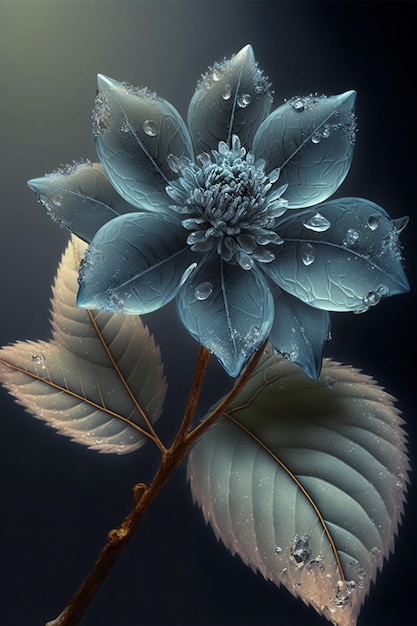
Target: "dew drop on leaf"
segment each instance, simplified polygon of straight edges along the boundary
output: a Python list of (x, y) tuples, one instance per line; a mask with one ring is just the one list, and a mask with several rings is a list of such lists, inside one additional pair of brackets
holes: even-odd
[(33, 354), (32, 357), (32, 362), (37, 365), (43, 365), (45, 361), (45, 359), (43, 355), (37, 354)]
[(149, 136), (153, 137), (159, 134), (159, 130), (157, 125), (155, 121), (151, 120), (145, 120), (143, 124), (143, 129), (145, 133)]

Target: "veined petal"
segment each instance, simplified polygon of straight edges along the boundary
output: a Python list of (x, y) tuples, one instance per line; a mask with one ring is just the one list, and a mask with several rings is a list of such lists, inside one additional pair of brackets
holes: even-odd
[(326, 310), (363, 312), (380, 301), (383, 296), (390, 296), (408, 291), (409, 285), (402, 267), (400, 248), (398, 242), (399, 229), (384, 210), (373, 202), (359, 198), (344, 198), (324, 203), (314, 208), (287, 214), (277, 222), (276, 229), (285, 242), (276, 249), (277, 259), (262, 268), (280, 287), (309, 305)]
[(119, 215), (131, 212), (134, 208), (117, 193), (104, 173), (102, 166), (98, 163), (81, 163), (77, 165), (70, 165), (44, 177), (28, 180), (28, 185), (36, 194), (39, 201), (45, 208), (49, 216), (62, 227), (66, 227), (86, 242), (90, 243), (95, 234), (105, 223)]
[(300, 98), (293, 98), (272, 112), (259, 127), (253, 142), (253, 151), (256, 157), (266, 159), (266, 171), (275, 168), (280, 168), (280, 184), (288, 182), (288, 188), (284, 194), (290, 208), (305, 208), (319, 203), (330, 197), (345, 179), (351, 164), (356, 123), (353, 109), (356, 97), (356, 91), (349, 91), (337, 96), (311, 96)]
[(180, 224), (164, 215), (157, 216), (149, 213), (131, 213), (116, 218), (107, 223), (98, 231), (86, 253), (80, 272), (77, 304), (83, 308), (100, 309), (128, 314), (145, 314), (160, 308), (174, 298), (185, 276), (195, 265), (196, 257), (185, 242), (185, 232)]
[(225, 141), (230, 147), (233, 133), (238, 135), (243, 146), (250, 148), (253, 138), (258, 127), (268, 114), (271, 106), (272, 98), (267, 79), (257, 65), (251, 45), (246, 45), (240, 52), (227, 61), (215, 64), (208, 72), (199, 83), (190, 103), (188, 111), (188, 123), (192, 137), (196, 154), (210, 151), (217, 148), (220, 141)]
[(135, 89), (99, 74), (98, 79), (98, 90), (93, 117), (97, 151), (105, 171), (117, 191), (134, 206), (160, 211), (168, 207), (169, 201), (165, 193), (165, 187), (175, 175), (168, 163), (168, 156), (172, 154), (177, 157), (191, 157), (193, 153), (189, 133), (181, 117), (174, 107), (166, 101), (145, 89)]
[(244, 270), (238, 265), (227, 264), (219, 255), (215, 254), (203, 261), (180, 290), (177, 299), (178, 312), (182, 321), (190, 334), (200, 343), (214, 353), (230, 376), (236, 377), (252, 355), (269, 334), (274, 314), (274, 305), (272, 296), (264, 278), (256, 269)]
[(290, 361), (298, 363), (309, 377), (316, 379), (320, 375), (324, 350), (330, 335), (330, 316), (328, 312), (313, 308), (280, 289), (275, 289), (274, 293), (275, 307), (275, 316), (269, 339), (273, 347)]

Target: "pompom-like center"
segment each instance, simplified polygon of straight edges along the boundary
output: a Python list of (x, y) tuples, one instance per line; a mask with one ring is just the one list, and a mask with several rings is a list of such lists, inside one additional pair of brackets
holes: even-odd
[(190, 232), (186, 240), (194, 252), (217, 252), (226, 262), (237, 263), (246, 270), (252, 269), (255, 261), (267, 263), (275, 259), (273, 248), (283, 242), (274, 229), (276, 218), (283, 214), (287, 207), (287, 202), (281, 197), (287, 186), (273, 187), (279, 177), (280, 169), (275, 169), (267, 175), (264, 170), (265, 164), (263, 159), (256, 160), (251, 152), (246, 152), (238, 137), (234, 134), (231, 147), (221, 140), (217, 150), (212, 150), (212, 154), (202, 153), (197, 158), (197, 163), (170, 155), (168, 160), (171, 168), (178, 175), (178, 179), (170, 184), (166, 189), (167, 194), (177, 203), (169, 207), (183, 217), (182, 222), (183, 227)]

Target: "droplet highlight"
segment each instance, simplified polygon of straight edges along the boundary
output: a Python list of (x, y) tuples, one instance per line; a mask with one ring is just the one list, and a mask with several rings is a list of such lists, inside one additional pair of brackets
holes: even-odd
[(213, 287), (212, 283), (208, 282), (204, 282), (202, 283), (196, 287), (195, 292), (195, 296), (198, 300), (203, 301), (208, 299), (212, 293), (213, 291)]
[(241, 94), (237, 99), (237, 103), (240, 108), (245, 108), (250, 104), (251, 100), (251, 98), (250, 94)]
[(145, 120), (142, 126), (144, 131), (148, 136), (153, 137), (159, 134), (159, 130), (158, 126), (155, 121), (151, 120)]
[(301, 258), (304, 265), (307, 266), (311, 265), (315, 260), (315, 253), (314, 249), (312, 245), (308, 243), (306, 243), (301, 246)]
[(324, 232), (329, 229), (331, 225), (330, 221), (325, 218), (324, 216), (319, 213), (317, 213), (314, 215), (305, 222), (303, 222), (303, 226), (308, 229), (317, 232)]

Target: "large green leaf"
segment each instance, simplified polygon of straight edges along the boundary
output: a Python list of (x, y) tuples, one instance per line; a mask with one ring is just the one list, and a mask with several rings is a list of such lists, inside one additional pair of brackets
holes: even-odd
[(404, 504), (408, 466), (402, 420), (393, 405), (393, 398), (386, 393), (369, 377), (350, 367), (325, 359), (320, 380), (311, 380), (295, 365), (277, 356), (264, 357), (248, 384), (225, 413), (198, 441), (189, 455), (188, 473), (194, 498), (202, 508), (205, 519), (231, 552), (238, 555), (252, 568), (312, 606), (337, 626), (353, 626), (371, 583), (392, 549)]
[(0, 349), (0, 381), (29, 412), (78, 442), (102, 452), (123, 453), (133, 451), (145, 442), (151, 425), (160, 415), (166, 390), (159, 349), (139, 317), (89, 311), (76, 307), (77, 279), (79, 263), (87, 246), (74, 236), (62, 258), (53, 289), (52, 306), (52, 337), (51, 341), (21, 342)]

